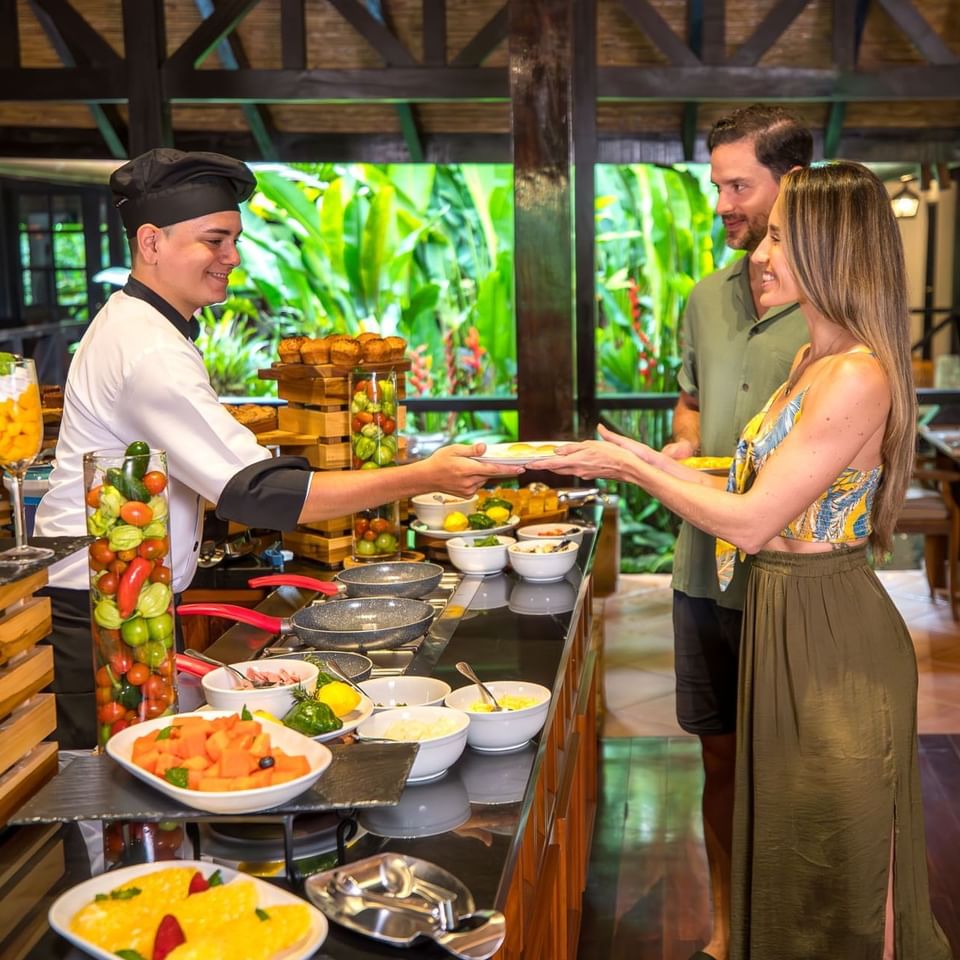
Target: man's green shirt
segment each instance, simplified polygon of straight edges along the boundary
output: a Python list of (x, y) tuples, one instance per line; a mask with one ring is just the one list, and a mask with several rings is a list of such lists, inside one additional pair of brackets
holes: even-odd
[[(747, 256), (705, 278), (692, 290), (682, 321), (682, 365), (678, 375), (679, 386), (698, 400), (702, 456), (732, 456), (742, 430), (775, 390), (786, 380), (795, 354), (809, 338), (806, 322), (797, 304), (772, 308), (758, 319), (750, 290)], [(672, 587), (690, 596), (712, 598), (725, 607), (742, 608), (746, 578), (746, 565), (740, 564), (728, 591), (720, 592), (716, 572), (714, 538), (683, 522), (676, 546)]]

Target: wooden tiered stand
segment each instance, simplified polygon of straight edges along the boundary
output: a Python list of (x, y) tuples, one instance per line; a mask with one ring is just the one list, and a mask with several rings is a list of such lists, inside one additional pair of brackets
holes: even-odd
[[(351, 467), (349, 375), (352, 369), (370, 373), (396, 370), (398, 399), (405, 397), (405, 374), (410, 368), (410, 360), (374, 364), (361, 364), (353, 368), (343, 368), (328, 364), (319, 365), (278, 363), (267, 369), (258, 371), (260, 378), (278, 381), (278, 395), (288, 403), (279, 409), (277, 429), (256, 434), (261, 445), (278, 447), (283, 454), (303, 457), (315, 468), (325, 470), (345, 470)], [(339, 564), (351, 555), (352, 547), (352, 515), (299, 526), (296, 531), (283, 533), (283, 545), (298, 555), (332, 566)], [(397, 426), (401, 430), (405, 423), (406, 408), (401, 403), (398, 407)], [(404, 461), (405, 440), (400, 437), (398, 461)]]

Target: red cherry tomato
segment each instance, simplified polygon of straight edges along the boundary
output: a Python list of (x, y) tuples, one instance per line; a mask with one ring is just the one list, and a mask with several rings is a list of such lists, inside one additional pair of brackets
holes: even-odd
[(95, 679), (97, 686), (104, 686), (108, 687), (113, 683), (113, 679), (105, 666), (101, 666), (96, 672)]
[(363, 535), (363, 539), (368, 541), (372, 541), (376, 540), (377, 535), (372, 529), (368, 529)]
[(116, 559), (116, 553), (110, 549), (108, 539), (101, 538), (96, 540), (90, 545), (89, 552), (92, 560), (105, 566), (109, 564)]
[(157, 673), (168, 679), (172, 677), (173, 673), (174, 662), (172, 657), (168, 656), (155, 668)]
[(117, 719), (111, 726), (111, 733), (113, 736), (131, 724), (125, 719)]
[(162, 583), (169, 585), (171, 581), (171, 573), (170, 568), (162, 565), (156, 565), (149, 576), (150, 581), (154, 583)]
[(143, 476), (142, 482), (151, 496), (156, 496), (165, 489), (167, 481), (165, 474), (159, 471), (150, 471)]
[(386, 435), (394, 434), (396, 427), (396, 421), (392, 418), (388, 417), (384, 417), (381, 428)]
[(157, 560), (165, 556), (169, 549), (167, 538), (165, 538), (143, 540), (138, 549), (139, 556), (148, 560)]
[(357, 518), (354, 524), (354, 532), (357, 537), (362, 537), (366, 531), (370, 528), (370, 522), (367, 518)]
[(126, 569), (128, 565), (124, 560), (118, 557), (108, 565), (108, 569), (119, 577), (121, 576)]
[(136, 558), (138, 554), (136, 548), (130, 548), (132, 549), (119, 551), (117, 554), (118, 559), (126, 563), (128, 563)]
[(98, 718), (101, 723), (111, 724), (123, 718), (125, 711), (124, 707), (118, 703), (114, 702), (108, 702), (100, 706), (98, 710)]
[(152, 675), (143, 685), (144, 696), (149, 699), (168, 704), (172, 701), (172, 688), (159, 675)]
[(115, 677), (119, 678), (127, 673), (131, 668), (133, 664), (132, 655), (125, 649), (113, 653), (110, 657), (110, 666), (114, 673)]
[(125, 522), (134, 526), (141, 527), (145, 526), (153, 520), (153, 512), (147, 504), (137, 501), (128, 501), (120, 508), (120, 516)]
[(141, 702), (141, 711), (144, 715), (145, 719), (152, 719), (161, 715), (167, 709), (167, 705), (163, 700), (149, 699)]
[(119, 581), (116, 574), (108, 572), (103, 575), (97, 582), (97, 589), (102, 593), (108, 596), (114, 595), (117, 590)]
[(382, 518), (376, 518), (370, 521), (370, 528), (376, 535), (390, 530), (392, 525), (386, 520)]
[(96, 701), (99, 706), (111, 702), (113, 694), (111, 686), (98, 686), (96, 688)]
[(134, 663), (126, 674), (126, 678), (130, 684), (138, 686), (145, 683), (151, 676), (149, 668), (145, 664), (139, 663)]
[(96, 485), (88, 491), (85, 498), (87, 505), (94, 509), (99, 508), (102, 485)]

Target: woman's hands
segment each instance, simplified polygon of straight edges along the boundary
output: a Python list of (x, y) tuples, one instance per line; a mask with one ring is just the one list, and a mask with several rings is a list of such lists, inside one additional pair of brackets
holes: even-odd
[(636, 481), (630, 468), (638, 460), (649, 463), (656, 454), (651, 448), (646, 445), (615, 433), (601, 426), (598, 430), (604, 439), (600, 441), (588, 441), (558, 446), (555, 456), (527, 463), (527, 469), (535, 470), (541, 469), (565, 475), (573, 475), (586, 479), (598, 478)]
[(514, 477), (523, 472), (523, 467), (483, 462), (471, 458), (483, 455), (487, 446), (482, 443), (471, 444), (455, 444), (441, 447), (419, 465), (430, 480), (421, 492), (444, 492), (455, 496), (470, 497), (491, 478)]

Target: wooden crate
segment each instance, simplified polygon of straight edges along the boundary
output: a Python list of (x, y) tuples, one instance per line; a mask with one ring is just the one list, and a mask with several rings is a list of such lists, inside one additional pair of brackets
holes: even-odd
[(32, 647), (41, 639), (50, 633), (52, 625), (51, 620), (51, 602), (49, 597), (31, 597), (20, 606), (0, 618), (0, 666), (18, 654)]
[(284, 548), (291, 550), (298, 556), (313, 559), (326, 564), (339, 564), (352, 553), (352, 535), (328, 536), (318, 533), (302, 530), (292, 532), (284, 532), (282, 537)]
[(21, 828), (7, 832), (0, 846), (0, 954), (6, 960), (21, 960), (29, 954), (31, 948), (49, 929), (47, 922), (47, 910), (52, 892), (65, 871), (64, 845), (56, 823)]
[(53, 681), (54, 673), (53, 648), (47, 644), (34, 647), (21, 656), (15, 658), (0, 668), (0, 719), (9, 715), (21, 702), (37, 693)]
[(342, 367), (331, 364), (314, 365), (301, 363), (288, 363), (276, 362), (269, 368), (258, 370), (259, 379), (276, 380), (305, 380), (336, 377), (346, 378), (350, 373), (356, 370), (363, 372), (388, 372), (392, 369), (397, 371), (398, 377), (411, 369), (411, 360), (404, 360), (373, 364), (361, 364), (351, 367)]
[(322, 439), (336, 439), (349, 437), (350, 431), (350, 423), (348, 410), (330, 411), (293, 405), (280, 408), (278, 416), (278, 430), (299, 434), (307, 434)]

